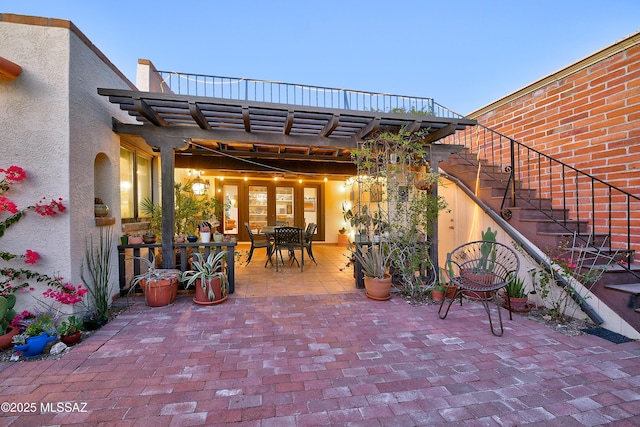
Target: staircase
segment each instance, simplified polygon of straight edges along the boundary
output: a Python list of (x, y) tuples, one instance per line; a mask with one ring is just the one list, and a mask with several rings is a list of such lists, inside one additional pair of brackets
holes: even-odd
[(439, 164), (443, 171), (457, 179), (494, 211), (499, 213), (513, 227), (543, 251), (573, 240), (575, 232), (582, 246), (590, 245), (616, 258), (601, 280), (590, 289), (601, 300), (637, 330), (640, 331), (640, 266), (637, 261), (637, 250), (640, 246), (640, 217), (632, 218), (633, 212), (640, 212), (640, 198), (575, 169), (479, 124), (478, 127), (459, 132), (440, 142), (463, 145), (464, 149), (458, 154)]

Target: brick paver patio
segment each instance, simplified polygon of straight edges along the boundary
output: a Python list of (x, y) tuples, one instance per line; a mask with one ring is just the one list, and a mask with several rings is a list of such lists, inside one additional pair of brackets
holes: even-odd
[[(516, 314), (513, 321), (506, 320), (504, 337), (492, 337), (482, 305), (470, 302), (454, 307), (446, 320), (439, 320), (436, 306), (413, 307), (397, 297), (385, 302), (368, 300), (362, 291), (351, 290), (340, 294), (256, 296), (233, 294), (225, 304), (209, 307), (196, 306), (186, 294), (171, 307), (149, 308), (137, 297), (135, 305), (58, 360), (0, 364), (0, 402), (33, 403), (33, 410), (0, 414), (0, 426), (72, 425), (77, 426), (185, 426), (197, 425), (284, 426), (350, 425), (355, 426), (590, 426), (595, 425), (640, 426), (640, 343), (615, 344), (592, 335), (568, 337)], [(72, 402), (53, 412), (56, 402)]]

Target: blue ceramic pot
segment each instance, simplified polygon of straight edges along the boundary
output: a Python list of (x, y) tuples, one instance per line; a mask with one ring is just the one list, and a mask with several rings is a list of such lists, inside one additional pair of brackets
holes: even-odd
[(36, 336), (27, 338), (26, 343), (22, 345), (15, 345), (14, 350), (18, 351), (26, 358), (33, 358), (39, 356), (43, 351), (47, 344), (55, 339), (56, 339), (56, 335), (50, 336), (45, 333), (41, 333), (43, 334)]

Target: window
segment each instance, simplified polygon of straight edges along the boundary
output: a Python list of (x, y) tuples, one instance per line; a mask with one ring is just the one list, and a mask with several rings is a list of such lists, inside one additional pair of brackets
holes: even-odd
[(151, 158), (133, 150), (121, 147), (120, 152), (120, 183), (121, 205), (121, 217), (124, 219), (134, 219), (140, 216), (139, 203), (146, 198), (152, 198), (152, 163)]

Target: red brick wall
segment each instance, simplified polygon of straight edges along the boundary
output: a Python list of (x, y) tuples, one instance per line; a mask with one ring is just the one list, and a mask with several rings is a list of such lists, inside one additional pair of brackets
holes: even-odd
[[(545, 154), (632, 194), (640, 198), (640, 41), (640, 33), (628, 39), (633, 41), (609, 56), (605, 56), (606, 49), (530, 86), (533, 90), (525, 89), (471, 115), (479, 123)], [(521, 151), (520, 171), (522, 180), (526, 181), (544, 197), (551, 197), (555, 208), (561, 208), (565, 203), (575, 219), (578, 210), (581, 219), (596, 217), (600, 220), (595, 226), (596, 232), (606, 232), (611, 228), (614, 235), (626, 236), (626, 227), (632, 227), (633, 240), (640, 245), (640, 202), (615, 192), (610, 193), (603, 185), (583, 179), (576, 183), (575, 172), (555, 166), (550, 172), (546, 160), (539, 161)], [(491, 152), (500, 154), (503, 164), (511, 164), (507, 157), (508, 150), (489, 149), (488, 144), (496, 144), (495, 139), (491, 142), (473, 136), (472, 145), (479, 149), (482, 157), (489, 157)], [(627, 202), (631, 208), (631, 216), (627, 218)], [(549, 173), (554, 177), (550, 186), (548, 179)], [(544, 178), (538, 183), (538, 173)]]
[(478, 122), (520, 142), (614, 185), (625, 188), (640, 196), (640, 44), (545, 86), (532, 93), (527, 94), (476, 118)]

